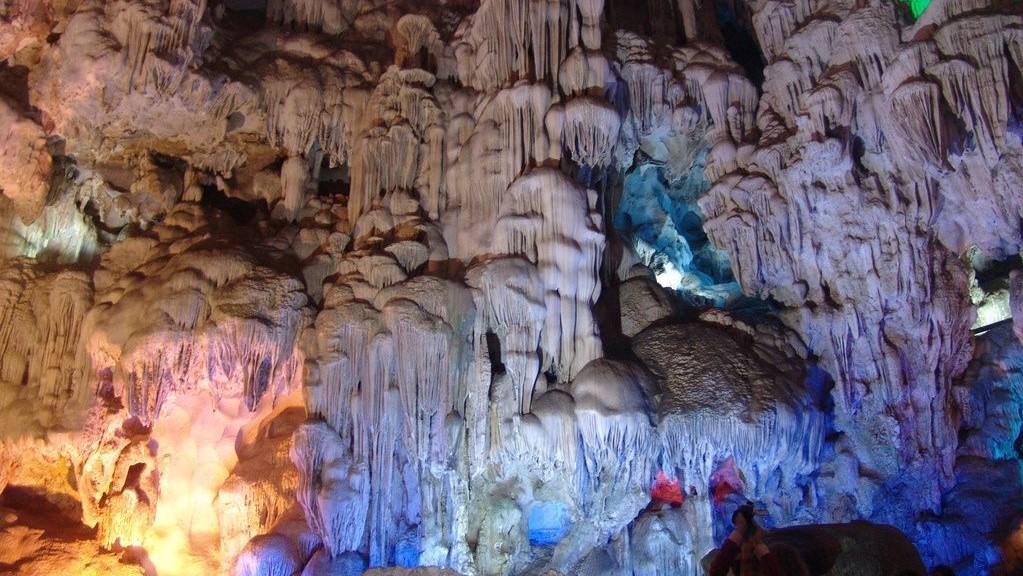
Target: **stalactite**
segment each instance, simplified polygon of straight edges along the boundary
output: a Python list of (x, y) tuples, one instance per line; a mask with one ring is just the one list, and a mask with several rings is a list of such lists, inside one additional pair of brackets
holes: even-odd
[(420, 52), (424, 51), (433, 58), (439, 57), (443, 46), (441, 39), (432, 22), (424, 16), (407, 14), (401, 17), (396, 24), (397, 33), (399, 39), (397, 43), (395, 61), (399, 66), (417, 63), (412, 59), (419, 57)]
[[(0, 354), (4, 359), (0, 372), (0, 383), (5, 401), (0, 410), (22, 410), (29, 406), (31, 411), (22, 415), (35, 426), (75, 428), (80, 425), (82, 408), (89, 402), (87, 385), (78, 376), (87, 370), (79, 353), (86, 315), (93, 302), (92, 284), (83, 273), (69, 271), (45, 274), (34, 268), (26, 258), (6, 262), (4, 273), (0, 275), (0, 301), (3, 305), (0, 315)], [(35, 432), (31, 428), (20, 430), (0, 427), (4, 436)]]
[(571, 157), (578, 162), (591, 167), (598, 168), (610, 165), (614, 158), (614, 149), (618, 139), (620, 119), (617, 113), (607, 102), (588, 98), (575, 98), (568, 101), (565, 106), (564, 141)]
[[(576, 0), (552, 0), (524, 3), (511, 0), (489, 0), (484, 2), (473, 18), (470, 29), (461, 39), (459, 45), (459, 80), (481, 92), (525, 78), (534, 77), (540, 80), (557, 80), (560, 65), (569, 51), (581, 42)], [(592, 6), (584, 2), (590, 8), (586, 12), (586, 39), (592, 44), (600, 35), (594, 30)]]
[(623, 485), (645, 489), (650, 476), (654, 458), (660, 452), (661, 446), (650, 418), (650, 410), (656, 387), (649, 375), (640, 367), (599, 358), (584, 367), (573, 382), (571, 389), (581, 442), (590, 477), (599, 478), (609, 473), (625, 479)]

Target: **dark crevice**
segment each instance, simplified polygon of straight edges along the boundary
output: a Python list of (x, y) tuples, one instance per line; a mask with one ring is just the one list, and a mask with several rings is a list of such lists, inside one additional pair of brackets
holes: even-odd
[(99, 382), (97, 388), (97, 395), (107, 409), (112, 412), (120, 411), (124, 406), (120, 399), (116, 394), (113, 384), (113, 369), (108, 367), (99, 371)]
[(263, 357), (252, 376), (251, 386), (247, 398), (247, 404), (250, 411), (254, 411), (265, 393), (269, 386), (272, 375), (272, 364), (270, 358)]
[(976, 146), (974, 132), (967, 130), (966, 126), (962, 119), (957, 116), (947, 105), (942, 104), (942, 116), (947, 119), (943, 124), (943, 129), (947, 140), (948, 146), (947, 154), (956, 155), (961, 155), (968, 151), (973, 150)]
[(266, 11), (266, 0), (224, 0), (222, 4), (224, 11), (223, 25), (228, 29), (234, 31), (249, 32), (263, 28), (267, 24)]
[(120, 434), (127, 438), (138, 438), (148, 436), (151, 432), (151, 427), (142, 422), (137, 416), (131, 416), (124, 421), (121, 426)]
[(330, 166), (328, 159), (325, 157), (319, 169), (319, 178), (317, 184), (317, 195), (321, 197), (328, 197), (338, 195), (342, 195), (346, 197), (350, 195), (350, 173), (347, 165), (343, 164), (339, 166)]
[(652, 0), (636, 1), (608, 0), (605, 4), (604, 12), (605, 20), (612, 30), (625, 30), (649, 38), (659, 45), (667, 46), (680, 44), (684, 38), (680, 26), (681, 19), (677, 13), (675, 3), (668, 0)]
[(853, 136), (851, 142), (851, 157), (853, 161), (853, 176), (858, 182), (869, 174), (869, 172), (863, 163), (863, 159), (866, 152), (865, 144), (862, 138), (858, 136)]
[(227, 122), (227, 132), (233, 132), (243, 128), (245, 121), (245, 115), (239, 111), (235, 111), (228, 115)]
[(110, 236), (117, 236), (125, 227), (110, 227), (105, 223), (94, 202), (89, 201), (81, 208), (81, 212), (88, 218), (97, 231), (104, 233)]
[[(44, 492), (41, 487), (14, 485), (9, 484), (0, 497), (4, 506), (23, 513), (18, 515), (20, 522), (34, 528), (40, 528), (47, 530), (55, 525), (78, 529), (87, 534), (91, 532), (88, 528), (81, 524), (80, 509), (80, 504), (69, 495), (56, 492)], [(59, 536), (51, 533), (47, 536), (59, 538)]]
[[(129, 467), (125, 477), (124, 485), (123, 487), (125, 490), (139, 488), (141, 477), (147, 465), (143, 462), (136, 462)], [(139, 496), (143, 497), (144, 495), (142, 491), (136, 490)]]
[(821, 287), (824, 301), (823, 303), (834, 309), (841, 309), (842, 305), (836, 300), (832, 294), (831, 289), (827, 282), (822, 282)]
[(183, 174), (188, 167), (188, 163), (181, 158), (174, 156), (152, 151), (149, 155), (150, 160), (154, 166), (179, 174)]
[(1020, 431), (1015, 440), (1013, 445), (1016, 453), (1019, 459), (1023, 459), (1023, 427), (1021, 427)]
[(506, 373), (506, 368), (503, 362), (500, 338), (492, 331), (488, 331), (485, 335), (492, 376), (498, 376)]
[(648, 2), (626, 2), (622, 0), (608, 0), (604, 8), (604, 14), (612, 30), (623, 30), (649, 36), (651, 32), (650, 13), (647, 7)]
[(1007, 96), (1009, 108), (1009, 116), (1008, 129), (1023, 138), (1023, 78), (1018, 69), (1008, 74), (1008, 79)]
[(203, 192), (200, 204), (205, 207), (216, 209), (229, 215), (236, 224), (246, 225), (252, 222), (261, 212), (269, 212), (264, 201), (258, 201), (248, 202), (237, 198), (229, 197), (212, 184), (205, 184), (201, 186)]
[(1006, 258), (998, 260), (990, 260), (976, 266), (975, 273), (976, 280), (980, 288), (986, 293), (990, 293), (1002, 289), (1007, 289), (1009, 283), (1008, 279), (1012, 271), (1017, 270), (1023, 270), (1023, 259), (1018, 255), (1013, 255)]
[(4, 62), (0, 62), (0, 93), (10, 101), (28, 107), (29, 99), (29, 92), (28, 81), (29, 69), (23, 66), (10, 66)]
[(648, 34), (657, 44), (674, 46), (683, 44), (685, 37), (680, 25), (682, 19), (678, 11), (676, 3), (672, 0), (647, 0), (646, 4), (650, 18)]
[(52, 141), (47, 143), (52, 157), (49, 186), (46, 204), (50, 205), (72, 192), (72, 185), (78, 173), (78, 168), (75, 160), (71, 157), (63, 155), (63, 143), (58, 141)]
[(715, 14), (726, 48), (734, 59), (744, 70), (748, 78), (756, 87), (759, 93), (763, 84), (765, 63), (761, 50), (755, 37), (750, 16), (747, 12), (749, 8), (743, 3), (734, 3), (727, 0), (717, 0)]

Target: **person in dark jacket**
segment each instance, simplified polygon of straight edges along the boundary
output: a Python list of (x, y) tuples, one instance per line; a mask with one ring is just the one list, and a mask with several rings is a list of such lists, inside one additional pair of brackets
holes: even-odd
[(725, 541), (712, 562), (709, 571), (709, 576), (726, 576), (730, 569), (733, 576), (786, 576), (777, 559), (771, 552), (763, 540), (763, 529), (755, 522), (753, 504), (747, 503), (736, 510), (731, 518), (735, 528)]

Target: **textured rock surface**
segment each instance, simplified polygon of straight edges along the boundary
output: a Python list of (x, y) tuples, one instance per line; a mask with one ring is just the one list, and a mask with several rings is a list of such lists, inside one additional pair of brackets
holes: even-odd
[[(731, 174), (721, 177), (702, 202), (710, 238), (731, 251), (737, 276), (745, 291), (774, 298), (792, 309), (783, 316), (822, 356), (836, 382), (837, 426), (848, 434), (849, 449), (885, 476), (931, 477), (937, 471), (940, 481), (926, 497), (936, 510), (941, 488), (952, 485), (957, 414), (949, 408), (951, 383), (969, 360), (971, 315), (965, 289), (966, 270), (957, 256), (974, 244), (995, 257), (1018, 252), (1018, 232), (1009, 232), (1003, 223), (1015, 212), (1004, 207), (1012, 189), (979, 183), (1019, 177), (1020, 136), (1011, 130), (1007, 103), (1012, 77), (1019, 77), (1020, 51), (1011, 39), (1020, 25), (1019, 17), (971, 13), (974, 8), (952, 2), (936, 5), (916, 27), (902, 28), (892, 5), (851, 8), (836, 3), (811, 14), (791, 5), (766, 4), (752, 16), (766, 59), (764, 93), (758, 112), (759, 138), (747, 137)], [(878, 447), (877, 437), (898, 438), (893, 451)], [(858, 501), (861, 514), (876, 505)]]
[[(1020, 509), (1005, 505), (994, 520), (986, 510), (1019, 487), (1021, 402), (1007, 314), (1020, 335), (1023, 156), (1023, 15), (1016, 2), (935, 0), (914, 19), (903, 3), (843, 1), (399, 0), (15, 0), (0, 4), (0, 502), (15, 511), (3, 517), (4, 562), (28, 571), (140, 571), (150, 574), (434, 574), (698, 574), (700, 558), (719, 541), (732, 505), (748, 497), (766, 511), (771, 526), (866, 519), (894, 524), (916, 542), (928, 566), (945, 563), (968, 575), (1015, 569), (1022, 561)], [(64, 534), (42, 528), (56, 514), (70, 527)]]
[(91, 539), (92, 534), (84, 526), (76, 525), (82, 529), (70, 528), (75, 523), (63, 518), (63, 527), (59, 523), (47, 524), (38, 506), (17, 513), (5, 508), (3, 524), (0, 528), (0, 539), (4, 552), (0, 560), (0, 568), (8, 573), (34, 575), (62, 573), (67, 574), (107, 574), (119, 576), (139, 576), (146, 574), (140, 566), (123, 561), (120, 554), (102, 550), (96, 542)]
[(674, 310), (671, 300), (662, 287), (656, 284), (650, 277), (634, 277), (623, 282), (619, 289), (619, 304), (621, 311), (621, 325), (622, 333), (628, 337), (634, 337), (650, 325), (673, 315)]

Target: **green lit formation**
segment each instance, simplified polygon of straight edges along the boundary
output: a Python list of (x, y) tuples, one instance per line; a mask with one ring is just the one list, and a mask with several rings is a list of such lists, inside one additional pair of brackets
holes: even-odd
[(918, 18), (926, 9), (930, 4), (933, 0), (906, 0), (909, 5), (914, 18)]

